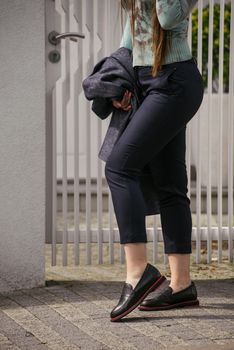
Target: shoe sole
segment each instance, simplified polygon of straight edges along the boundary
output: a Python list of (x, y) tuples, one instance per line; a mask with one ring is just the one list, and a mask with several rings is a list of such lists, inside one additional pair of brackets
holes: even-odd
[(116, 321), (120, 319), (128, 314), (136, 308), (144, 299), (149, 293), (153, 291), (166, 280), (166, 277), (164, 276), (160, 276), (154, 283), (142, 296), (133, 306), (125, 311), (119, 315), (112, 318), (111, 317), (111, 321)]
[(143, 306), (143, 305), (138, 307), (139, 310), (144, 311), (164, 310), (180, 307), (184, 307), (189, 306), (189, 307), (198, 306), (199, 304), (199, 300), (197, 299), (195, 300), (182, 302), (168, 305), (164, 306), (151, 307), (147, 306)]

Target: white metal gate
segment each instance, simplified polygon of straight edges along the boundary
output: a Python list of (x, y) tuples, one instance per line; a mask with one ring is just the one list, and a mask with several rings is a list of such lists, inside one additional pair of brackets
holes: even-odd
[[(114, 242), (119, 242), (119, 235), (109, 190), (105, 181), (104, 164), (97, 155), (110, 119), (102, 121), (91, 111), (91, 105), (84, 96), (81, 82), (92, 70), (95, 63), (118, 48), (121, 40), (121, 32), (119, 0), (47, 0), (47, 19), (46, 28), (48, 36), (53, 30), (59, 33), (70, 32), (84, 34), (85, 38), (62, 39), (55, 45), (47, 42), (47, 52), (51, 58), (46, 57), (47, 71), (47, 111), (48, 127), (51, 131), (51, 144), (47, 146), (51, 148), (51, 157), (47, 164), (50, 169), (51, 183), (48, 179), (48, 201), (52, 198), (51, 205), (47, 205), (47, 242), (52, 243), (52, 265), (56, 265), (57, 247), (62, 244), (62, 265), (68, 265), (68, 245), (72, 243), (74, 264), (80, 264), (80, 246), (85, 244), (86, 264), (92, 264), (92, 248), (94, 243), (97, 250), (97, 263), (103, 263), (104, 245), (108, 245), (108, 261), (114, 264), (115, 258)], [(192, 240), (196, 242), (196, 250), (195, 255), (197, 264), (201, 261), (201, 240), (207, 241), (207, 262), (210, 262), (213, 256), (212, 244), (213, 240), (218, 240), (217, 259), (221, 263), (223, 254), (222, 244), (225, 239), (228, 243), (228, 260), (233, 261), (234, 220), (233, 215), (233, 175), (234, 63), (234, 3), (231, 8), (229, 71), (229, 93), (222, 92), (223, 80), (224, 28), (224, 15), (225, 1), (217, 1), (220, 7), (219, 56), (219, 93), (212, 93), (213, 37), (213, 27), (214, 1), (209, 0), (208, 82), (202, 105), (197, 113), (188, 125), (186, 158), (189, 182), (188, 187), (190, 196), (196, 194), (193, 219), (197, 223), (193, 225)], [(148, 239), (153, 245), (153, 264), (158, 260), (158, 244), (163, 241), (159, 216), (153, 216), (147, 228)], [(202, 31), (203, 19), (202, 12), (205, 2), (199, 0), (198, 5), (197, 58), (199, 71), (202, 71)], [(192, 15), (190, 15), (189, 40), (190, 48), (192, 41)], [(119, 244), (120, 261), (124, 262), (124, 250)], [(192, 177), (192, 169), (196, 169), (196, 182)], [(59, 198), (61, 198), (61, 212), (59, 217)], [(214, 223), (214, 202), (217, 207)], [(217, 196), (216, 202), (213, 198), (214, 189)], [(206, 201), (202, 200), (203, 191), (206, 195)], [(167, 256), (163, 254), (164, 262), (167, 262)], [(104, 211), (107, 200), (108, 210)], [(202, 211), (205, 205), (205, 216)]]

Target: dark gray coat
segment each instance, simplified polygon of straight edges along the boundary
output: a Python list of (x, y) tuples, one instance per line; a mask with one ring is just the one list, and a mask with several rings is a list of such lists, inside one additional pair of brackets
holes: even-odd
[[(103, 58), (95, 65), (91, 74), (82, 81), (82, 85), (85, 96), (88, 100), (93, 100), (92, 105), (92, 110), (100, 119), (106, 119), (112, 113), (111, 119), (101, 147), (97, 156), (104, 161), (107, 161), (116, 142), (121, 135), (123, 131), (131, 120), (142, 101), (143, 101), (144, 95), (137, 81), (132, 64), (132, 51), (124, 47), (120, 47), (109, 56)], [(149, 167), (146, 165), (142, 170), (142, 174), (140, 177), (140, 182), (147, 210), (145, 215), (151, 215), (160, 213), (159, 207), (158, 196)], [(126, 89), (132, 91), (131, 103), (132, 107), (128, 112), (120, 108), (115, 108), (112, 103), (112, 100), (121, 100)]]

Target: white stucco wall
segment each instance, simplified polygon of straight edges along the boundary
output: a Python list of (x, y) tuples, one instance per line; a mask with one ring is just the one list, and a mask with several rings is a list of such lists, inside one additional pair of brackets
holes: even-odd
[(0, 292), (21, 288), (29, 288), (44, 284), (45, 208), (45, 48), (44, 0), (0, 0), (0, 7), (0, 154), (0, 287)]

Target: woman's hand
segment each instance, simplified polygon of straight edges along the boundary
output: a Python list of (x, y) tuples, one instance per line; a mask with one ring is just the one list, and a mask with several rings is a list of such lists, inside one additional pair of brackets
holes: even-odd
[(114, 106), (114, 107), (118, 108), (122, 108), (123, 110), (128, 111), (130, 108), (131, 110), (131, 93), (132, 95), (131, 91), (126, 90), (125, 94), (124, 95), (122, 100), (121, 101), (113, 100), (112, 102)]

